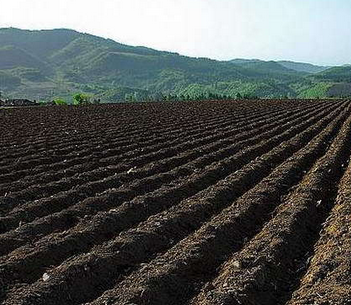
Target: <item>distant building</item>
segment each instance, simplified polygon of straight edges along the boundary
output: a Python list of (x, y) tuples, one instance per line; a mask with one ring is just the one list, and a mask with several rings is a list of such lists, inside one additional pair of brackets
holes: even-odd
[(34, 101), (31, 101), (27, 99), (8, 99), (4, 101), (0, 100), (0, 106), (33, 106), (40, 105)]

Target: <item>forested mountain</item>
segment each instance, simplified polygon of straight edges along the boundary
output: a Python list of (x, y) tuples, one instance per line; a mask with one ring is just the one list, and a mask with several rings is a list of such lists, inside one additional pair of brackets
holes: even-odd
[(230, 61), (220, 61), (203, 58), (192, 58), (175, 53), (159, 51), (148, 48), (124, 45), (111, 40), (66, 29), (32, 31), (9, 28), (0, 29), (0, 89), (5, 97), (23, 97), (40, 100), (58, 97), (66, 98), (77, 92), (86, 92), (100, 97), (108, 101), (123, 101), (126, 95), (134, 94), (140, 98), (161, 94), (174, 94), (192, 97), (201, 94), (217, 94), (267, 97), (298, 96), (309, 96), (320, 83), (325, 84), (323, 88), (339, 83), (351, 82), (346, 73), (338, 71), (347, 67), (327, 69), (323, 67), (300, 63), (237, 59)]
[(320, 66), (307, 63), (296, 62), (288, 61), (277, 61), (279, 64), (289, 69), (290, 69), (301, 72), (312, 73), (316, 73), (321, 72), (330, 68), (331, 67), (325, 66)]
[(317, 79), (330, 81), (335, 82), (350, 82), (351, 84), (351, 66), (345, 65), (346, 66), (334, 67), (330, 68), (320, 73), (315, 76)]

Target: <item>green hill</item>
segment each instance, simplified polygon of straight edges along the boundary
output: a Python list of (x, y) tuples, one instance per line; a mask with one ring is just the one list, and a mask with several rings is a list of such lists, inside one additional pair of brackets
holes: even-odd
[(306, 74), (305, 73), (296, 71), (297, 70), (287, 68), (278, 63), (274, 61), (247, 60), (246, 62), (242, 61), (241, 63), (237, 63), (237, 61), (230, 61), (240, 66), (253, 72), (252, 75), (254, 77), (280, 79), (280, 80), (291, 81), (297, 80)]
[(21, 82), (21, 79), (18, 77), (12, 75), (4, 71), (0, 71), (0, 78), (1, 90), (12, 90), (12, 89), (17, 87), (20, 86)]
[(351, 97), (351, 66), (346, 66), (334, 67), (330, 68), (315, 74), (308, 76), (307, 81), (314, 85), (312, 85), (308, 88), (300, 92), (302, 96), (313, 97)]
[(314, 65), (307, 63), (296, 62), (288, 61), (277, 61), (277, 63), (289, 69), (294, 70), (299, 72), (314, 73), (318, 73), (328, 69), (329, 68), (331, 67), (326, 66), (320, 66)]
[(318, 82), (325, 81), (320, 73), (313, 74), (315, 78), (309, 79), (310, 71), (304, 71), (301, 63), (294, 63), (254, 60), (238, 59), (230, 61), (220, 61), (203, 58), (194, 58), (138, 46), (129, 46), (107, 39), (66, 29), (34, 31), (6, 28), (0, 30), (0, 90), (8, 97), (24, 97), (38, 100), (59, 97), (68, 98), (75, 92), (86, 92), (110, 101), (123, 100), (123, 95), (135, 94), (140, 97), (162, 94), (173, 94), (195, 96), (205, 93), (217, 94), (268, 97), (297, 96), (309, 88), (313, 88)]
[(336, 82), (344, 82), (351, 83), (351, 66), (342, 66), (338, 67), (333, 67), (315, 75), (314, 76), (316, 79), (320, 80)]
[(63, 29), (47, 30), (34, 31), (17, 29), (13, 28), (4, 28), (0, 30), (0, 45), (12, 45), (24, 50), (29, 53), (45, 59), (56, 51), (61, 49), (74, 40), (82, 35), (82, 34), (72, 30)]
[(44, 71), (48, 71), (49, 67), (43, 62), (34, 56), (19, 48), (12, 45), (0, 46), (0, 70), (11, 69), (19, 67), (36, 68)]

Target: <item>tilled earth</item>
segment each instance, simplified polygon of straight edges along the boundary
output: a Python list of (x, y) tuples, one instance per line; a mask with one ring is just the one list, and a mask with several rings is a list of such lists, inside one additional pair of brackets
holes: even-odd
[(351, 115), (351, 102), (347, 100), (260, 100), (246, 101), (126, 104), (73, 107), (43, 107), (0, 110), (0, 303), (6, 305), (41, 305), (198, 304), (295, 304), (351, 304)]

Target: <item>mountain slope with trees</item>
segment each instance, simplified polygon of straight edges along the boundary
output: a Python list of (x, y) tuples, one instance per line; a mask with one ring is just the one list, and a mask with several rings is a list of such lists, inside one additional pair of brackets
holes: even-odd
[(144, 47), (129, 46), (107, 39), (66, 29), (32, 31), (10, 28), (0, 29), (0, 91), (7, 97), (24, 97), (39, 100), (48, 100), (59, 97), (67, 98), (76, 92), (83, 92), (98, 96), (107, 101), (120, 101), (133, 94), (141, 99), (167, 94), (191, 97), (220, 94), (232, 97), (239, 96), (254, 97), (294, 97), (304, 95), (321, 82), (330, 84), (339, 83), (339, 78), (327, 77), (329, 71), (321, 67), (300, 63), (237, 59), (230, 61), (220, 61), (203, 58), (194, 58), (180, 55), (176, 53), (160, 51)]

